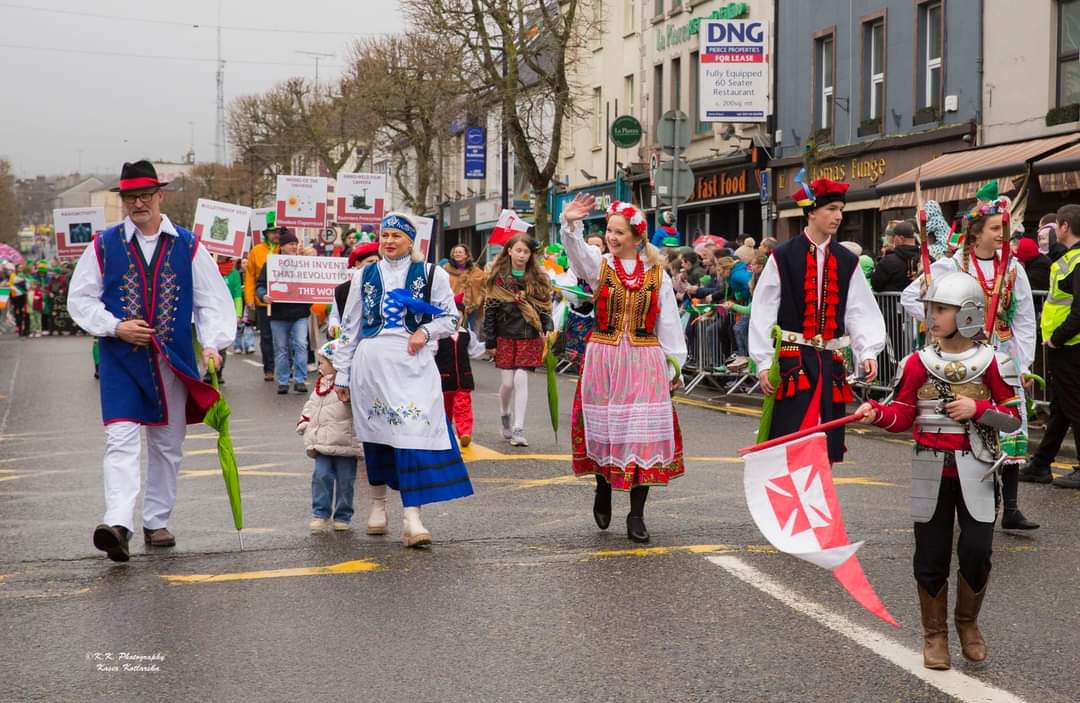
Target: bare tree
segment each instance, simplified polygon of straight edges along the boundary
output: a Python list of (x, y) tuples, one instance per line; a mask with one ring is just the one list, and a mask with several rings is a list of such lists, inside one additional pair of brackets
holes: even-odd
[(244, 162), (239, 161), (229, 166), (213, 163), (201, 163), (194, 166), (189, 174), (180, 177), (170, 184), (162, 208), (163, 212), (172, 220), (185, 227), (190, 227), (193, 221), (198, 199), (202, 198), (231, 203), (249, 203), (254, 201), (252, 188), (259, 180), (249, 170)]
[(571, 98), (580, 91), (568, 76), (567, 65), (583, 48), (596, 27), (578, 12), (585, 0), (404, 0), (403, 5), (408, 16), (446, 44), (461, 45), (466, 51), (465, 71), (475, 82), (477, 98), (491, 101), (499, 110), (502, 124), (513, 147), (516, 159), (535, 195), (537, 233), (548, 232), (547, 197), (557, 168), (565, 119), (584, 116)]
[(0, 159), (0, 242), (16, 243), (19, 225), (19, 213), (17, 200), (14, 187), (15, 180), (11, 170), (10, 162), (4, 159)]
[[(406, 34), (361, 40), (353, 44), (350, 69), (342, 82), (341, 92), (355, 107), (353, 112), (368, 113), (379, 127), (382, 138), (376, 144), (391, 155), (393, 177), (409, 208), (418, 213), (424, 213), (441, 171), (438, 160), (442, 140), (449, 134), (449, 119), (456, 103), (465, 93), (466, 85), (461, 76), (461, 49), (430, 33), (411, 32)], [(409, 169), (410, 161), (416, 168)]]
[(301, 165), (316, 164), (323, 173), (333, 176), (347, 164), (360, 147), (362, 153), (372, 141), (375, 125), (367, 113), (352, 111), (355, 105), (346, 94), (335, 95), (301, 78), (290, 78), (263, 95), (242, 97), (232, 103), (229, 116), (229, 137), (238, 154), (237, 161), (242, 163), (272, 190), (274, 176), (291, 172), (297, 159)]

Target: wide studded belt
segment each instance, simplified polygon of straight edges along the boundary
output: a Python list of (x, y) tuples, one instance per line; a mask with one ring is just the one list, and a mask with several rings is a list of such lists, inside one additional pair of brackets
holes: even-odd
[(807, 346), (819, 350), (838, 351), (850, 346), (850, 337), (845, 335), (831, 340), (824, 340), (821, 335), (816, 335), (810, 338), (805, 337), (802, 333), (783, 330), (781, 330), (781, 343)]

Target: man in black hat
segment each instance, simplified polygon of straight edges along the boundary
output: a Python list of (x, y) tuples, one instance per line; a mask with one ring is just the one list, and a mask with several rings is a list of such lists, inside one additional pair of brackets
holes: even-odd
[(186, 424), (201, 422), (210, 406), (219, 398), (217, 391), (202, 382), (194, 349), (192, 319), (202, 346), (202, 361), (222, 362), (218, 349), (228, 348), (235, 336), (235, 309), (231, 296), (214, 260), (189, 230), (176, 226), (161, 211), (163, 185), (150, 161), (125, 162), (117, 188), (126, 215), (123, 222), (102, 232), (80, 257), (69, 286), (68, 309), (73, 321), (100, 341), (100, 380), (102, 415), (107, 430), (104, 463), (106, 513), (93, 535), (93, 544), (115, 561), (127, 561), (140, 482), (140, 427), (145, 427), (148, 457), (143, 512), (144, 543), (153, 547), (172, 547), (176, 540), (166, 527), (173, 508)]

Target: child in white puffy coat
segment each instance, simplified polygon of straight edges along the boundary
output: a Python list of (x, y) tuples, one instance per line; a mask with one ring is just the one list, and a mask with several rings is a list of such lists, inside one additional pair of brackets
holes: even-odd
[(341, 402), (334, 391), (335, 375), (332, 359), (338, 341), (332, 340), (321, 347), (317, 355), (320, 375), (315, 384), (314, 390), (305, 405), (297, 425), (297, 432), (303, 435), (306, 453), (316, 460), (312, 480), (312, 518), (309, 525), (312, 532), (325, 532), (332, 525), (335, 530), (343, 531), (351, 529), (354, 488), (357, 472), (357, 458), (363, 456), (363, 450), (355, 435), (350, 404)]

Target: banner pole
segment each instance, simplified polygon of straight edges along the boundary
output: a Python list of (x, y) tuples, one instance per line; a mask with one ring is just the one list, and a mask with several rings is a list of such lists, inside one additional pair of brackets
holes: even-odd
[(737, 453), (741, 455), (766, 449), (799, 439), (812, 434), (829, 430), (857, 421), (860, 417), (856, 413), (826, 422), (785, 435), (771, 439), (761, 443), (739, 449)]

